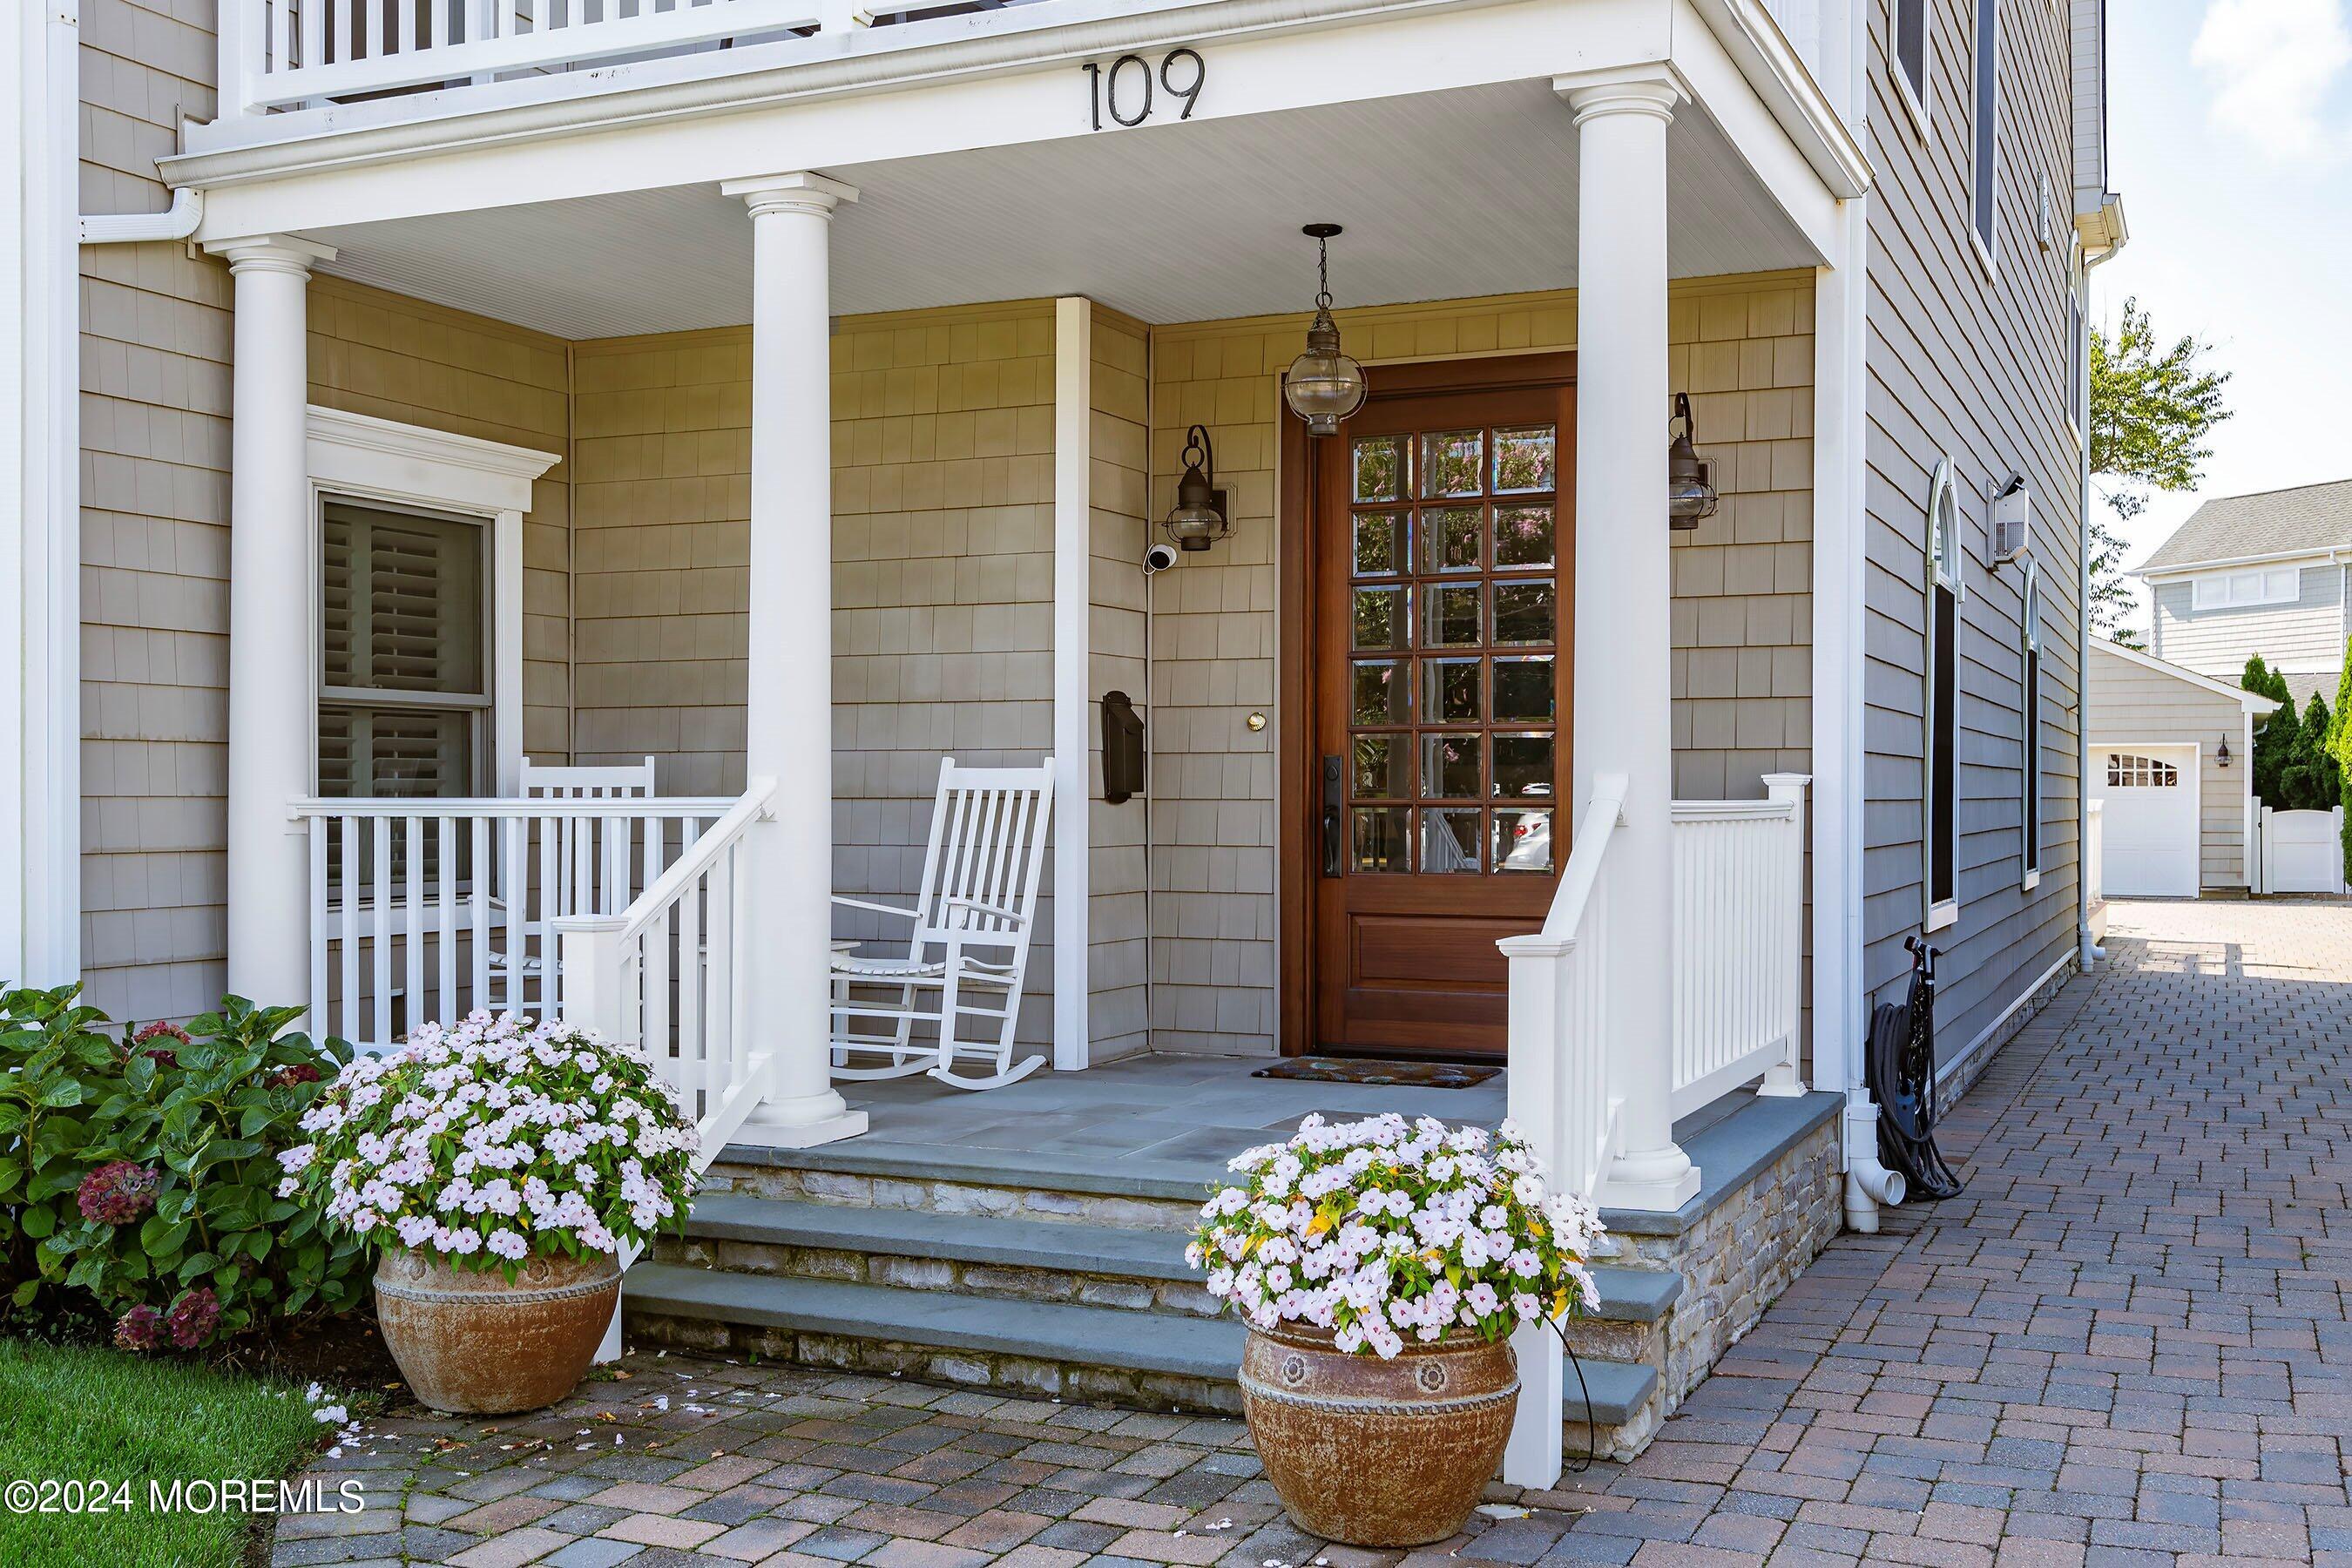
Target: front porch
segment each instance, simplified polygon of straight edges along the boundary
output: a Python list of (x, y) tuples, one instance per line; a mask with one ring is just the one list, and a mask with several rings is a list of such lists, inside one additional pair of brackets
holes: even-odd
[[(462, 209), (361, 218), (347, 203), (304, 233), (205, 237), (236, 281), (228, 976), (232, 989), (309, 1000), (320, 1028), (381, 1047), (428, 1018), (478, 1005), (546, 1012), (639, 1042), (688, 1095), (719, 1180), (804, 1212), (738, 1216), (760, 1246), (878, 1259), (966, 1240), (947, 1221), (860, 1218), (851, 1247), (777, 1238), (823, 1233), (825, 1181), (1145, 1204), (1162, 1239), (1224, 1158), (1307, 1110), (1424, 1110), (1491, 1121), (1507, 1110), (1548, 1152), (1556, 1179), (1622, 1217), (1624, 1267), (1710, 1291), (1707, 1229), (1736, 1194), (1780, 1192), (1723, 1128), (1778, 1127), (1766, 1165), (1802, 1167), (1787, 1194), (1759, 1201), (1808, 1258), (1834, 1200), (1834, 1131), (1805, 1085), (1816, 358), (1811, 268), (1835, 205), (1721, 50), (1157, 129)], [(1052, 827), (1027, 839), (1016, 1035), (1053, 1072), (984, 1094), (842, 1081), (831, 949), (889, 935), (830, 894), (900, 906), (929, 895), (941, 759), (1050, 781)], [(484, 520), (483, 608), (436, 602), (430, 633), (388, 599), (383, 637), (348, 629), (345, 510), (406, 520), (418, 539)], [(1314, 254), (1297, 237), (1330, 202), (1357, 251), (1334, 251), (1334, 286), (1364, 291), (1338, 312), (1391, 419), (1311, 447), (1284, 405)], [(1246, 1075), (1283, 1052), (1486, 1054), (1507, 1073), (1465, 1092), (1273, 1083)], [(1694, 1330), (1685, 1351), (1655, 1280), (1633, 1280), (1621, 1440), (1633, 1444), (1720, 1347)], [(1142, 568), (1197, 428), (1213, 440), (1231, 535), (1170, 571)], [(461, 376), (385, 375), (376, 366), (498, 339), (481, 352), (539, 383), (521, 439)], [(1686, 393), (1721, 508), (1669, 532), (1665, 411)], [(673, 1303), (719, 1289), (727, 1314), (813, 1333), (769, 1282), (680, 1282), (675, 1262), (639, 1282)], [(1132, 802), (1104, 789), (1100, 704), (1129, 693), (1146, 725), (1147, 774)], [(651, 755), (652, 791), (530, 789), (524, 762), (615, 767)], [(472, 685), (419, 670), (478, 617), (487, 628)], [(1531, 1409), (1570, 1397), (1556, 1349), (1524, 1345)], [(1538, 170), (1560, 192), (1530, 203), (1514, 177), (1465, 182), (1464, 159)], [(1559, 1423), (1514, 1451), (1515, 1474), (1556, 1468)], [(986, 1245), (1047, 1274), (1031, 1234)], [(329, 678), (320, 659), (382, 658), (368, 678)], [(1389, 441), (1386, 479), (1349, 442)]]

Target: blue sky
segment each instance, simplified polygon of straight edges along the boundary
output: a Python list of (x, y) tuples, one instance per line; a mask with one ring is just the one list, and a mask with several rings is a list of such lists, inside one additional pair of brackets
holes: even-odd
[[(2236, 416), (2218, 427), (2200, 496), (2229, 495), (2352, 477), (2352, 0), (2110, 0), (2110, 184), (2123, 197), (2131, 242), (2120, 256), (2094, 274), (2093, 311), (2110, 327), (2128, 295), (2152, 312), (2162, 338), (2193, 331), (2213, 343), (2212, 363), (2234, 372), (2228, 396)], [(2160, 496), (2126, 537), (2136, 564), (2194, 510), (2198, 496)]]

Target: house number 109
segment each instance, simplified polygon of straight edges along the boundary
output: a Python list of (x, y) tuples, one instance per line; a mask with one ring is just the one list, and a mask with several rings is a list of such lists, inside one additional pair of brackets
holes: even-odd
[[(1089, 77), (1092, 130), (1103, 130), (1106, 115), (1119, 127), (1138, 126), (1152, 116), (1155, 105), (1155, 73), (1150, 62), (1138, 54), (1122, 54), (1108, 67), (1090, 61), (1082, 68)], [(1179, 120), (1190, 119), (1205, 82), (1205, 63), (1201, 54), (1190, 47), (1178, 47), (1162, 57), (1156, 74), (1158, 86), (1183, 104)], [(1179, 74), (1179, 61), (1190, 62), (1189, 79), (1182, 79)], [(1122, 105), (1123, 90), (1134, 101)]]

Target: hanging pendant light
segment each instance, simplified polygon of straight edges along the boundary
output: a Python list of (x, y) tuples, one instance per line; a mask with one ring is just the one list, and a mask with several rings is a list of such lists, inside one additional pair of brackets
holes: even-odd
[(1291, 364), (1285, 382), (1284, 395), (1291, 411), (1307, 422), (1311, 437), (1336, 435), (1339, 423), (1360, 409), (1367, 394), (1367, 382), (1360, 363), (1341, 352), (1339, 332), (1330, 313), (1332, 298), (1328, 286), (1328, 241), (1343, 231), (1339, 224), (1317, 223), (1305, 226), (1302, 232), (1318, 242), (1318, 288), (1316, 315), (1307, 335), (1307, 348)]
[(1669, 445), (1667, 498), (1669, 528), (1675, 531), (1694, 531), (1701, 521), (1716, 513), (1719, 498), (1713, 481), (1713, 462), (1697, 457), (1694, 445), (1695, 425), (1687, 394), (1675, 394), (1674, 417), (1681, 422), (1681, 429)]
[(1206, 427), (1197, 423), (1190, 427), (1182, 457), (1187, 466), (1178, 486), (1176, 503), (1162, 523), (1166, 533), (1184, 552), (1204, 551), (1230, 535), (1227, 493), (1215, 486), (1213, 447)]

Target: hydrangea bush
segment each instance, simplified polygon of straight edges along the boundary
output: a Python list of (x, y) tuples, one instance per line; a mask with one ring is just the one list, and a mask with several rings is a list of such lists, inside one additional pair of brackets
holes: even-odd
[(279, 1152), (304, 1140), (296, 1120), (313, 1104), (322, 1077), (351, 1054), (341, 1041), (315, 1042), (294, 1029), (302, 1009), (257, 1007), (236, 996), (186, 1024), (116, 1025), (70, 987), (0, 993), (0, 1318), (12, 1331), (111, 1331), (116, 1343), (132, 1351), (195, 1350), (276, 1320), (354, 1306), (364, 1291), (364, 1251), (355, 1241), (321, 1234), (316, 1215), (278, 1195)]
[(510, 1279), (527, 1257), (562, 1255), (580, 1260), (644, 1245), (665, 1222), (682, 1221), (692, 1191), (698, 1131), (642, 1053), (560, 1024), (478, 1012), (455, 1027), (425, 1025), (398, 1051), (351, 1061), (301, 1121), (315, 1141), (282, 1153), (282, 1194), (300, 1194), (320, 1208), (330, 1227), (381, 1247), (399, 1246), (438, 1256), (459, 1268), (501, 1268)]
[(1582, 1198), (1549, 1191), (1540, 1160), (1509, 1121), (1494, 1133), (1424, 1117), (1412, 1124), (1394, 1113), (1337, 1125), (1310, 1114), (1288, 1142), (1248, 1150), (1228, 1164), (1241, 1180), (1223, 1186), (1204, 1207), (1187, 1259), (1206, 1273), (1207, 1290), (1262, 1331), (1286, 1323), (1331, 1331), (1337, 1350), (1395, 1357), (1408, 1336), (1433, 1342), (1455, 1331), (1495, 1342), (1525, 1324), (1594, 1309), (1599, 1298), (1586, 1264), (1602, 1230), (1596, 1208)]

